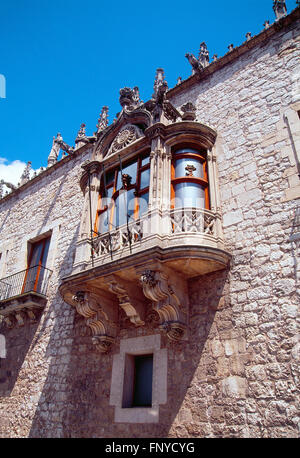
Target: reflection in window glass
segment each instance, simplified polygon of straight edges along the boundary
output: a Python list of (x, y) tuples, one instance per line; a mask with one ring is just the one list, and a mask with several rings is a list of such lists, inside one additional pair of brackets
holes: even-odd
[(204, 190), (202, 186), (196, 183), (190, 182), (182, 182), (184, 183), (179, 183), (175, 185), (175, 204), (176, 208), (187, 207), (205, 208), (205, 194)]
[(149, 186), (150, 174), (150, 169), (147, 169), (141, 173), (141, 178), (140, 187), (141, 189), (145, 188)]

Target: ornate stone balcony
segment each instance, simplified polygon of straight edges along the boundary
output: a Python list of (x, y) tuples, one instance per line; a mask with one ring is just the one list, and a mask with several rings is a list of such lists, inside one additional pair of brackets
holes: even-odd
[[(223, 244), (221, 230), (221, 218), (220, 214), (209, 210), (192, 208), (177, 208), (165, 212), (157, 211), (150, 211), (138, 220), (129, 222), (112, 231), (93, 237), (91, 244), (90, 239), (80, 240), (77, 245), (77, 252), (73, 269), (74, 274), (86, 269), (102, 267), (115, 262), (119, 264), (121, 260), (128, 262), (128, 257), (136, 257), (146, 250), (148, 258), (150, 250), (160, 253), (161, 260), (173, 265), (172, 258), (176, 258), (176, 266), (189, 277), (224, 268), (228, 261), (228, 254), (223, 251)], [(93, 251), (93, 256), (91, 256), (91, 247)], [(205, 260), (201, 262), (203, 255)]]
[(63, 281), (60, 290), (65, 301), (76, 308), (77, 312), (86, 318), (87, 325), (91, 328), (94, 343), (101, 352), (108, 351), (119, 330), (118, 311), (119, 306), (123, 310), (131, 323), (137, 327), (142, 326), (149, 321), (156, 324), (172, 340), (185, 339), (188, 335), (188, 292), (187, 279), (225, 268), (231, 256), (223, 248), (221, 232), (221, 214), (207, 210), (191, 208), (180, 208), (166, 211), (150, 211), (137, 221), (130, 222), (112, 231), (93, 237), (92, 242), (88, 239), (78, 241), (73, 273)]
[(25, 323), (26, 316), (30, 321), (35, 321), (37, 312), (45, 307), (47, 300), (46, 295), (49, 281), (52, 271), (42, 266), (35, 266), (7, 277), (0, 280), (0, 315), (2, 315), (8, 327), (12, 327), (15, 325), (23, 326)]

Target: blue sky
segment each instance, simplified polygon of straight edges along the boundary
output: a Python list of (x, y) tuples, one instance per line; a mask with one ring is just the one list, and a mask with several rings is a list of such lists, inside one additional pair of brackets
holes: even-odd
[[(272, 0), (215, 0), (211, 2), (196, 0), (168, 0), (157, 2), (84, 0), (15, 0), (1, 1), (0, 56), (0, 75), (4, 76), (6, 84), (6, 98), (0, 98), (0, 175), (15, 164), (21, 167), (30, 160), (34, 169), (46, 166), (54, 135), (60, 132), (67, 143), (73, 145), (81, 123), (85, 122), (88, 135), (93, 135), (102, 106), (108, 104), (110, 123), (120, 110), (119, 101), (119, 88), (139, 86), (141, 99), (145, 101), (152, 96), (155, 72), (158, 67), (164, 68), (169, 87), (174, 87), (179, 75), (184, 79), (191, 75), (191, 67), (184, 55), (187, 51), (198, 56), (200, 42), (205, 41), (211, 57), (216, 53), (220, 57), (226, 53), (231, 42), (237, 47), (244, 42), (246, 33), (251, 32), (253, 36), (261, 31), (265, 20), (275, 21)], [(288, 14), (296, 7), (296, 0), (286, 0)]]

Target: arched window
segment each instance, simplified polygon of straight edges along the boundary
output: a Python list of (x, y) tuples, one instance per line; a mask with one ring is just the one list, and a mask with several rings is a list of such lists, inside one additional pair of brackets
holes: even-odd
[(106, 172), (102, 174), (97, 212), (95, 224), (95, 232), (102, 233), (112, 230), (127, 223), (127, 221), (135, 221), (148, 211), (149, 190), (150, 170), (150, 162), (149, 153), (144, 153), (134, 159)]
[(210, 208), (209, 197), (208, 179), (207, 166), (206, 151), (204, 150), (187, 147), (173, 149), (171, 173), (171, 208), (179, 208), (186, 207), (208, 209)]

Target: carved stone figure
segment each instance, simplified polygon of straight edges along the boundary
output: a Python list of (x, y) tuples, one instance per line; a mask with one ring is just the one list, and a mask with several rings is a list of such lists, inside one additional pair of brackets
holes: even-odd
[(48, 167), (50, 167), (56, 163), (60, 150), (60, 142), (64, 140), (63, 139), (60, 133), (58, 133), (56, 139), (54, 136), (52, 146), (50, 153), (48, 157)]
[(206, 67), (209, 65), (209, 54), (206, 43), (204, 42), (202, 42), (200, 46), (198, 60), (204, 69)]
[(142, 101), (141, 103), (139, 96), (139, 90), (137, 86), (132, 89), (128, 87), (123, 87), (125, 88), (120, 89), (120, 96), (119, 101), (121, 106), (129, 111), (131, 111), (137, 108), (141, 105)]
[(276, 16), (276, 20), (278, 20), (287, 15), (287, 9), (285, 0), (273, 0), (273, 9)]
[(193, 54), (186, 53), (185, 57), (187, 58), (191, 65), (192, 66), (193, 74), (202, 70), (203, 70), (203, 65), (197, 59)]

